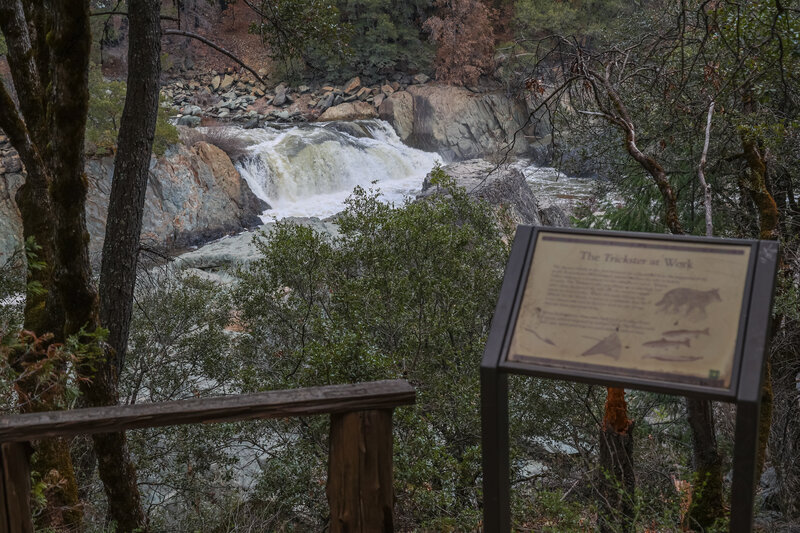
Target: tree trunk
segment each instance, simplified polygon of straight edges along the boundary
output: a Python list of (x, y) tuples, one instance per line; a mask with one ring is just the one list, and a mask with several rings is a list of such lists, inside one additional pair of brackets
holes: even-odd
[[(19, 371), (23, 355), (27, 363), (45, 357), (49, 343), (60, 342), (83, 326), (92, 331), (97, 321), (82, 321), (81, 316), (91, 317), (96, 307), (91, 285), (83, 292), (79, 279), (89, 283), (88, 256), (84, 253), (86, 241), (82, 194), (85, 189), (83, 170), (83, 136), (88, 100), (86, 69), (91, 38), (88, 25), (88, 2), (54, 6), (16, 0), (0, 0), (0, 24), (8, 46), (7, 58), (20, 105), (18, 110), (4, 86), (0, 85), (0, 124), (17, 150), (26, 170), (26, 180), (16, 197), (22, 218), (24, 238), (35, 241), (37, 261), (44, 264), (44, 268), (28, 267), (29, 280), (38, 284), (41, 291), (29, 283), (26, 298), (24, 328), (40, 339), (49, 338), (28, 354), (12, 353), (9, 363)], [(39, 527), (74, 530), (80, 528), (81, 518), (75, 479), (67, 442), (61, 439), (38, 442), (33, 466), (39, 477), (48, 484), (45, 494), (48, 507), (37, 519)], [(38, 377), (18, 383), (21, 412), (59, 409), (64, 390), (60, 387), (42, 387)], [(77, 267), (77, 276), (71, 276), (70, 269)], [(80, 325), (73, 329), (66, 327), (67, 323)]]
[[(160, 82), (160, 0), (141, 0), (129, 9), (128, 71), (126, 101), (121, 120), (102, 259), (100, 282), (100, 316), (102, 325), (109, 330), (110, 357), (96, 370), (93, 383), (85, 392), (89, 405), (97, 406), (118, 404), (118, 377), (124, 365), (132, 312), (139, 244), (150, 160), (158, 110)], [(147, 521), (142, 507), (135, 468), (131, 462), (124, 432), (93, 435), (99, 471), (108, 500), (109, 514), (120, 532), (147, 531)]]
[(687, 399), (688, 418), (692, 433), (694, 472), (692, 499), (689, 511), (690, 522), (692, 526), (698, 526), (704, 529), (712, 526), (717, 519), (723, 517), (724, 511), (721, 504), (723, 500), (722, 473), (722, 461), (718, 451), (714, 426), (712, 405), (710, 401), (692, 398)]
[[(84, 136), (88, 106), (88, 68), (91, 37), (88, 0), (69, 2), (23, 2), (19, 0), (0, 0), (0, 25), (8, 45), (8, 61), (20, 103), (18, 108), (0, 82), (0, 122), (25, 165), (27, 177), (17, 196), (26, 237), (34, 237), (44, 269), (29, 267), (30, 278), (40, 284), (44, 294), (29, 290), (24, 326), (45, 342), (61, 342), (74, 335), (80, 344), (78, 370), (81, 390), (87, 405), (117, 404), (118, 361), (114, 352), (99, 342), (96, 334), (100, 321), (100, 305), (91, 275), (85, 215), (85, 203), (88, 186), (84, 170)], [(143, 201), (158, 102), (160, 36), (158, 0), (142, 0), (131, 11), (131, 37), (129, 90), (121, 129), (120, 150), (109, 209), (109, 247), (112, 257), (104, 262), (105, 286), (120, 290), (104, 298), (105, 312), (112, 328), (114, 347), (125, 349)], [(123, 434), (95, 437), (100, 473), (109, 498), (109, 509), (119, 532), (147, 528)], [(81, 516), (71, 459), (65, 440), (55, 440), (40, 444), (33, 464), (47, 485), (48, 511), (42, 514), (41, 526), (59, 529), (79, 530)], [(57, 409), (63, 392), (57, 387), (49, 387), (46, 395), (37, 395), (41, 382), (20, 383), (21, 410)], [(33, 356), (44, 357), (47, 346), (43, 345)], [(11, 360), (17, 368), (21, 361)]]
[[(767, 187), (767, 170), (765, 160), (754, 138), (747, 132), (742, 132), (741, 136), (743, 149), (749, 171), (746, 177), (747, 189), (751, 198), (756, 206), (759, 220), (759, 238), (765, 240), (777, 240), (779, 236), (779, 214), (776, 202)], [(772, 419), (773, 397), (771, 369), (771, 362), (767, 357), (764, 383), (762, 390), (760, 412), (759, 444), (757, 459), (757, 479), (759, 479), (764, 467), (767, 447)]]
[(129, 13), (130, 30), (129, 35), (127, 92), (118, 138), (118, 145), (111, 191), (100, 275), (100, 310), (101, 322), (109, 331), (108, 342), (115, 351), (113, 363), (118, 374), (124, 364), (131, 317), (143, 211), (159, 102), (160, 76), (160, 45), (159, 0), (141, 0)]
[(633, 531), (635, 478), (633, 455), (633, 421), (628, 419), (624, 389), (608, 388), (603, 425), (600, 432), (600, 444), (599, 448), (600, 470), (598, 478), (599, 511), (598, 520), (599, 529), (603, 533), (626, 531)]

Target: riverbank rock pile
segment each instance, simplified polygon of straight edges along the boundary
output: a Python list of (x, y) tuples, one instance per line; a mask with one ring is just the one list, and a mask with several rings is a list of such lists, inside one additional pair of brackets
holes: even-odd
[[(282, 82), (271, 88), (265, 87), (250, 71), (229, 69), (222, 72), (212, 71), (205, 73), (184, 73), (183, 77), (169, 81), (162, 87), (162, 95), (171, 105), (176, 114), (179, 125), (190, 126), (206, 125), (215, 121), (235, 122), (254, 127), (263, 122), (302, 122), (312, 120), (350, 120), (370, 118), (377, 118), (379, 105), (393, 93), (404, 90), (410, 86), (428, 83), (429, 77), (424, 74), (413, 75), (399, 74), (377, 85), (371, 86), (364, 85), (360, 77), (353, 78), (341, 86), (328, 83), (322, 83), (314, 86), (300, 85), (292, 87)], [(268, 74), (265, 69), (257, 72), (263, 80)]]
[(437, 152), (449, 162), (500, 154), (523, 155), (531, 149), (526, 137), (530, 128), (525, 102), (516, 100), (503, 92), (500, 86), (489, 83), (481, 87), (468, 88), (435, 84), (424, 74), (409, 75), (399, 74), (392, 79), (373, 86), (365, 85), (358, 76), (341, 85), (323, 83), (316, 86), (300, 85), (294, 88), (283, 82), (268, 90), (249, 72), (237, 73), (230, 69), (223, 73), (211, 72), (169, 82), (162, 89), (163, 95), (171, 100), (179, 125), (193, 126), (232, 122), (247, 128), (258, 127), (266, 123), (291, 123), (311, 121), (344, 121), (381, 118), (391, 124), (403, 142), (415, 148)]

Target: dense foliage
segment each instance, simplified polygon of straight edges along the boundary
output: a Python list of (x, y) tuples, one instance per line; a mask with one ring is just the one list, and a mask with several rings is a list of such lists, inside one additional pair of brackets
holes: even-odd
[[(128, 362), (123, 379), (123, 401), (127, 403), (394, 378), (407, 378), (418, 389), (417, 405), (395, 410), (395, 480), (397, 529), (472, 530), (482, 519), (478, 369), (508, 250), (508, 229), (498, 225), (494, 210), (454, 187), (438, 172), (440, 194), (395, 208), (380, 202), (376, 192), (357, 189), (338, 219), (338, 232), (332, 235), (309, 226), (283, 221), (256, 238), (260, 258), (238, 274), (238, 281), (230, 286), (161, 268), (143, 270), (137, 287), (136, 308)], [(329, 516), (325, 496), (328, 418), (311, 418), (144, 430), (131, 433), (131, 445), (154, 527), (171, 530), (323, 529)], [(512, 458), (515, 521), (523, 528), (548, 524), (560, 531), (581, 529), (594, 514), (596, 423), (602, 412), (605, 389), (528, 378), (511, 380)], [(637, 523), (650, 527), (670, 527), (680, 521), (683, 494), (672, 483), (691, 474), (684, 466), (689, 442), (679, 399), (639, 393), (629, 399), (637, 421), (637, 460), (647, 465), (640, 474), (640, 492), (636, 494)], [(102, 517), (102, 503), (92, 513)]]
[(349, 42), (348, 55), (343, 69), (328, 70), (332, 74), (345, 78), (352, 75), (363, 75), (370, 82), (379, 81), (391, 73), (424, 71), (429, 67), (432, 55), (431, 47), (424, 41), (424, 37), (421, 33), (421, 25), (430, 9), (431, 2), (427, 0), (337, 0), (337, 5), (341, 15), (341, 20), (352, 27), (353, 32)]
[[(249, 381), (267, 389), (404, 377), (418, 388), (417, 406), (396, 412), (396, 477), (399, 513), (407, 527), (440, 528), (451, 527), (465, 528), (478, 521), (479, 465), (478, 368), (508, 249), (487, 206), (471, 201), (464, 192), (449, 188), (449, 194), (395, 208), (378, 201), (376, 192), (357, 189), (338, 220), (340, 235), (331, 238), (303, 226), (280, 223), (270, 235), (256, 244), (264, 257), (244, 273), (235, 298), (241, 307), (241, 324), (246, 333), (242, 343)], [(280, 493), (301, 489), (292, 479), (301, 468), (303, 479), (318, 479), (319, 490), (314, 501), (317, 517), (324, 517), (323, 476), (319, 470), (326, 457), (324, 426), (293, 424), (291, 431), (316, 459), (312, 462), (296, 459), (297, 449), (278, 450), (270, 465), (284, 464), (283, 468), (269, 473), (269, 490)], [(287, 493), (285, 498), (297, 499), (299, 494)], [(293, 521), (291, 513), (282, 518)]]
[(567, 36), (578, 36), (583, 39), (592, 39), (607, 40), (614, 33), (626, 26), (631, 18), (641, 14), (643, 6), (657, 4), (652, 0), (637, 1), (625, 0), (517, 0), (514, 4), (515, 17), (519, 33), (527, 37), (531, 33), (541, 35), (551, 33)]
[[(557, 158), (588, 174), (602, 177), (595, 200), (577, 213), (579, 225), (599, 228), (696, 234), (781, 240), (785, 260), (782, 265), (777, 300), (796, 301), (800, 264), (797, 260), (798, 233), (797, 174), (791, 171), (799, 159), (798, 98), (800, 91), (800, 56), (794, 52), (800, 33), (797, 2), (697, 2), (650, 2), (638, 15), (626, 19), (623, 33), (613, 27), (599, 34), (584, 25), (529, 32), (519, 42), (527, 57), (510, 68), (518, 73), (517, 87), (524, 87), (532, 108), (546, 115), (555, 127), (552, 145)], [(774, 466), (782, 497), (775, 488), (766, 508), (798, 513), (791, 494), (796, 493), (798, 470), (794, 457), (800, 431), (790, 414), (797, 408), (796, 378), (800, 369), (800, 358), (788, 339), (797, 339), (798, 322), (784, 304), (775, 309), (771, 374), (762, 393), (762, 445), (758, 468)], [(715, 458), (707, 466), (715, 472), (706, 486), (716, 486), (716, 497), (704, 502), (695, 491), (705, 483), (695, 480), (691, 518), (709, 526), (724, 516), (723, 470)], [(695, 445), (694, 469), (702, 453), (728, 461), (729, 452), (713, 440), (730, 421), (730, 414), (717, 406), (715, 415), (722, 420), (708, 431), (712, 438)], [(772, 426), (769, 463), (765, 445)]]
[[(118, 133), (125, 99), (126, 85), (125, 81), (109, 80), (103, 78), (100, 68), (94, 68), (90, 70), (89, 83), (89, 90), (90, 94), (86, 133), (87, 151), (95, 155), (106, 155), (115, 152)], [(169, 145), (179, 142), (178, 130), (169, 121), (169, 107), (163, 104), (159, 109), (153, 146), (153, 152), (159, 156), (163, 155)]]

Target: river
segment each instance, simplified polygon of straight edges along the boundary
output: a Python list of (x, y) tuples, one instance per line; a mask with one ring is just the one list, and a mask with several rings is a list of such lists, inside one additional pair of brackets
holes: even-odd
[[(290, 126), (271, 126), (247, 130), (232, 128), (231, 134), (245, 141), (250, 155), (240, 159), (237, 168), (254, 193), (272, 207), (261, 215), (265, 222), (288, 217), (328, 217), (342, 210), (346, 199), (356, 186), (367, 187), (375, 184), (386, 201), (398, 204), (420, 192), (424, 177), (437, 164), (445, 163), (438, 154), (415, 149), (403, 144), (389, 123), (379, 120), (315, 123)], [(550, 167), (541, 167), (523, 159), (511, 163), (524, 173), (543, 207), (555, 202), (567, 208), (591, 194), (591, 181), (567, 176)]]

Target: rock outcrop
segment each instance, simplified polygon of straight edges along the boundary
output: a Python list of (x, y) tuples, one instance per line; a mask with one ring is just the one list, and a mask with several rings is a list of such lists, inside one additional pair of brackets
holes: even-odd
[(0, 265), (2, 265), (5, 261), (15, 250), (19, 249), (22, 243), (22, 236), (23, 232), (21, 216), (14, 198), (16, 192), (23, 182), (24, 178), (20, 173), (0, 173)]
[[(533, 225), (548, 225), (555, 221), (560, 225), (568, 224), (568, 217), (556, 206), (541, 209), (532, 189), (519, 169), (508, 166), (497, 166), (483, 159), (474, 159), (445, 165), (442, 170), (454, 179), (456, 186), (466, 189), (470, 195), (486, 200), (491, 206), (508, 209), (508, 214), (514, 223)], [(431, 183), (429, 174), (423, 182), (422, 192), (416, 197), (420, 198), (439, 193), (439, 189)]]
[[(143, 219), (142, 240), (152, 245), (169, 249), (178, 249), (200, 244), (227, 234), (238, 232), (262, 224), (259, 214), (269, 207), (254, 195), (233, 165), (229, 157), (221, 149), (206, 143), (199, 143), (193, 149), (180, 145), (171, 148), (163, 158), (152, 158)], [(99, 257), (105, 232), (105, 224), (113, 172), (113, 157), (88, 160), (86, 168), (89, 185), (86, 209), (87, 225), (90, 236), (90, 252), (94, 258)], [(20, 215), (13, 197), (23, 180), (20, 173), (2, 172), (0, 179), (0, 262), (21, 245), (22, 236)]]
[(528, 115), (524, 103), (515, 101), (498, 92), (475, 93), (465, 88), (439, 85), (413, 85), (402, 91), (397, 91), (387, 96), (379, 106), (379, 117), (392, 124), (402, 140), (413, 147), (440, 153), (446, 161), (457, 161), (488, 156), (509, 151), (514, 154), (521, 154), (529, 148), (522, 130)]

